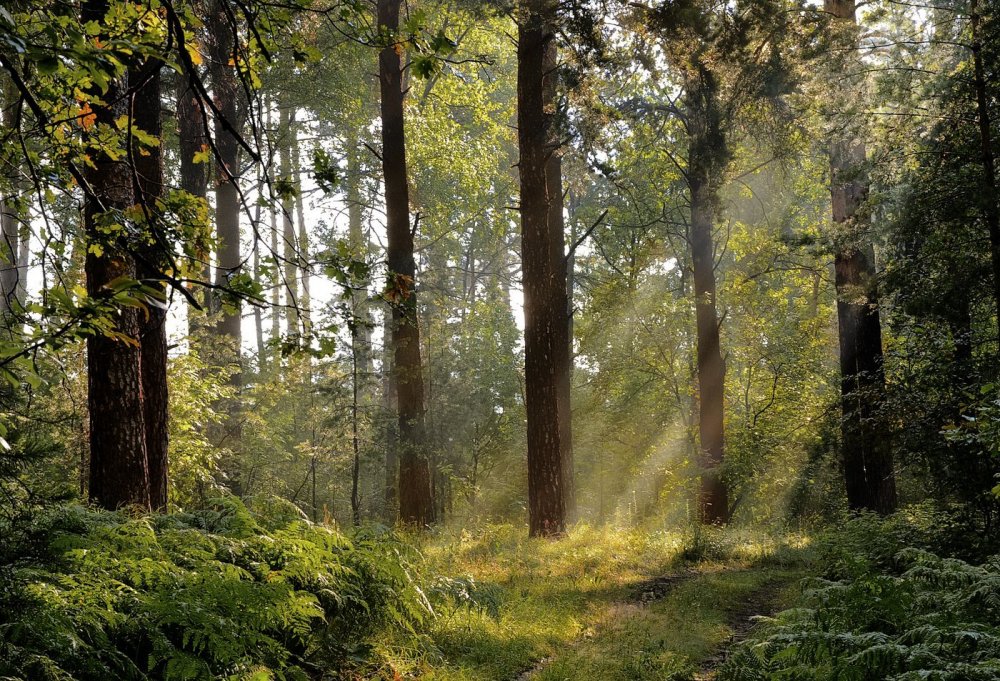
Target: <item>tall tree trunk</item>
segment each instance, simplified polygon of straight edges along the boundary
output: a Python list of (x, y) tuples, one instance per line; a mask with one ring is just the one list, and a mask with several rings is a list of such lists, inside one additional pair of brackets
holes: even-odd
[[(195, 163), (196, 155), (207, 150), (209, 141), (207, 135), (206, 120), (200, 95), (190, 85), (190, 77), (201, 77), (197, 74), (184, 73), (179, 77), (176, 98), (176, 116), (178, 128), (179, 164), (180, 189), (195, 197), (203, 200), (207, 200), (208, 176), (206, 163)], [(206, 240), (197, 244), (195, 250), (196, 263), (200, 268), (200, 277), (203, 282), (211, 282), (210, 252)], [(188, 309), (188, 326), (189, 336), (195, 336), (201, 326), (201, 316), (194, 310)], [(206, 305), (209, 298), (202, 287), (195, 287), (192, 294), (200, 304)]]
[(575, 510), (574, 461), (573, 456), (571, 394), (573, 362), (572, 356), (571, 311), (567, 286), (569, 279), (567, 256), (565, 250), (565, 223), (563, 211), (563, 186), (559, 131), (557, 121), (558, 51), (555, 39), (550, 39), (545, 47), (543, 84), (544, 110), (549, 119), (550, 153), (546, 166), (546, 178), (548, 201), (549, 244), (553, 282), (553, 308), (555, 315), (552, 324), (556, 337), (554, 341), (554, 370), (556, 374), (562, 484), (567, 518), (572, 519)]
[[(865, 225), (857, 213), (867, 196), (867, 182), (859, 176), (866, 160), (865, 145), (857, 140), (836, 138), (831, 141), (830, 157), (832, 212), (833, 221), (845, 230), (835, 256), (835, 285), (837, 293), (842, 401), (842, 455), (848, 503), (851, 510), (871, 510), (885, 514), (896, 509), (897, 499), (891, 447), (885, 429), (878, 425), (878, 409), (884, 394), (883, 354), (873, 246), (865, 233)], [(841, 22), (855, 22), (855, 0), (825, 0), (825, 9)]]
[(987, 225), (990, 242), (991, 258), (993, 278), (993, 291), (997, 315), (998, 343), (1000, 343), (1000, 209), (995, 167), (995, 160), (992, 148), (992, 125), (989, 107), (989, 96), (982, 54), (982, 41), (980, 25), (979, 0), (970, 0), (970, 19), (972, 34), (972, 47), (974, 67), (974, 79), (980, 140), (981, 161), (983, 172), (983, 212)]
[(721, 352), (716, 290), (713, 230), (714, 226), (714, 199), (709, 179), (690, 177), (691, 203), (690, 234), (696, 306), (698, 401), (699, 407), (699, 436), (702, 474), (699, 507), (700, 519), (706, 523), (728, 523), (728, 496), (720, 471), (724, 456), (724, 399), (725, 367)]
[[(132, 115), (135, 127), (160, 141), (159, 145), (146, 148), (133, 144), (134, 182), (133, 189), (137, 202), (143, 206), (150, 232), (138, 255), (137, 273), (144, 283), (157, 289), (165, 296), (167, 289), (162, 275), (169, 265), (168, 250), (171, 246), (165, 239), (157, 202), (163, 193), (163, 163), (162, 158), (163, 136), (161, 109), (161, 63), (157, 61), (132, 68), (129, 73), (130, 85), (135, 91), (132, 101)], [(141, 329), (141, 364), (146, 447), (149, 475), (150, 503), (153, 510), (166, 511), (168, 499), (168, 405), (166, 307), (149, 305)]]
[(551, 142), (551, 116), (547, 114), (544, 80), (547, 49), (552, 40), (556, 6), (551, 0), (524, 0), (519, 11), (517, 84), (518, 88), (517, 124), (518, 128), (522, 263), (525, 327), (525, 391), (527, 419), (529, 529), (531, 536), (548, 536), (562, 533), (565, 529), (564, 475), (561, 458), (558, 366), (565, 348), (565, 325), (559, 323), (565, 312), (565, 276), (559, 281), (553, 268), (554, 248), (549, 222), (550, 199), (546, 169), (553, 150)]
[(729, 501), (721, 470), (725, 453), (724, 412), (725, 402), (725, 367), (720, 344), (720, 322), (718, 317), (714, 232), (717, 198), (716, 189), (728, 160), (726, 140), (721, 127), (717, 83), (710, 71), (698, 65), (697, 71), (687, 82), (685, 95), (689, 118), (689, 136), (688, 181), (691, 207), (690, 238), (696, 317), (700, 462), (702, 468), (699, 500), (699, 516), (703, 523), (726, 523), (729, 519)]
[[(217, 238), (219, 245), (215, 278), (215, 284), (221, 291), (227, 287), (231, 278), (239, 274), (242, 263), (240, 252), (239, 143), (236, 132), (241, 127), (240, 94), (236, 70), (233, 65), (237, 59), (235, 20), (227, 10), (225, 0), (212, 0), (208, 20), (211, 35), (210, 64), (214, 102), (221, 115), (214, 118), (214, 134), (217, 153), (216, 166), (216, 200), (215, 213)], [(233, 376), (233, 383), (239, 385), (243, 381), (238, 368), (242, 337), (241, 322), (241, 306), (237, 299), (224, 309), (216, 331), (229, 341), (232, 359), (238, 370)]]
[[(434, 520), (429, 464), (426, 452), (426, 435), (424, 425), (424, 392), (417, 313), (413, 236), (410, 223), (404, 124), (401, 46), (392, 43), (381, 51), (379, 60), (382, 130), (382, 158), (387, 219), (387, 257), (390, 281), (388, 285), (393, 301), (392, 343), (394, 351), (393, 367), (397, 393), (399, 428), (399, 501), (400, 519), (408, 524), (424, 525)], [(378, 28), (394, 39), (399, 26), (400, 0), (377, 0)]]
[[(116, 330), (130, 341), (126, 342), (98, 334), (88, 338), (88, 403), (90, 419), (90, 447), (89, 496), (99, 506), (112, 509), (132, 504), (144, 509), (150, 509), (149, 473), (146, 450), (140, 343), (142, 312), (134, 307), (124, 307), (117, 313)], [(88, 294), (99, 299), (107, 294), (106, 285), (119, 277), (136, 279), (136, 264), (123, 235), (111, 240), (101, 232), (101, 218), (107, 211), (124, 211), (134, 204), (132, 174), (124, 157), (113, 159), (91, 138), (96, 147), (90, 153), (94, 165), (86, 170), (86, 179), (93, 193), (85, 198), (84, 221), (87, 240), (100, 248), (88, 247), (85, 265)], [(105, 93), (94, 87), (88, 93), (94, 117), (93, 129), (116, 129), (115, 121), (127, 113), (127, 78), (111, 80)], [(82, 21), (102, 25), (109, 8), (108, 0), (86, 0), (82, 6)]]
[[(300, 304), (297, 281), (298, 267), (298, 250), (294, 220), (294, 197), (286, 192), (281, 198), (284, 288), (286, 299), (286, 334), (293, 339), (299, 332), (299, 312)], [(295, 187), (291, 165), (291, 149), (295, 114), (289, 109), (291, 105), (286, 101), (280, 109), (280, 141), (279, 153), (281, 178)]]

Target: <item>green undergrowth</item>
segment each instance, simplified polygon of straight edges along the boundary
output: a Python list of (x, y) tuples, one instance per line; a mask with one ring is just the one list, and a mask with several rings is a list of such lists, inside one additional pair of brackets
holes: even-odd
[(24, 525), (4, 527), (0, 581), (0, 677), (26, 680), (193, 679), (325, 679), (373, 660), (372, 640), (385, 631), (419, 629), (433, 608), (414, 580), (419, 555), (386, 530), (366, 529), (347, 535), (303, 521), (291, 506), (272, 503), (266, 512), (254, 514), (238, 501), (227, 497), (197, 512), (147, 516), (99, 511), (74, 504), (40, 512)]
[[(825, 574), (808, 582), (795, 606), (773, 618), (737, 649), (719, 676), (722, 681), (808, 680), (821, 681), (1000, 681), (1000, 556), (974, 558), (982, 539), (970, 536), (971, 542), (959, 542), (952, 516), (925, 508), (907, 509), (884, 521), (868, 515), (850, 521), (821, 541), (819, 551)], [(931, 552), (927, 547), (969, 558), (944, 557)]]
[[(540, 660), (555, 659), (537, 678), (548, 679), (661, 678), (654, 675), (630, 676), (626, 665), (644, 665), (641, 654), (628, 656), (617, 671), (599, 664), (598, 658), (624, 652), (615, 646), (613, 626), (623, 625), (638, 647), (644, 637), (657, 638), (656, 628), (672, 615), (655, 603), (649, 620), (636, 625), (620, 615), (633, 607), (639, 586), (650, 579), (693, 569), (705, 575), (697, 581), (717, 593), (717, 608), (698, 631), (690, 631), (693, 640), (677, 645), (677, 656), (694, 659), (713, 648), (724, 635), (727, 607), (762, 581), (802, 563), (805, 541), (802, 537), (710, 529), (693, 532), (578, 526), (558, 540), (528, 539), (520, 526), (492, 525), (473, 531), (446, 533), (428, 540), (422, 547), (432, 574), (467, 575), (476, 588), (468, 602), (477, 606), (441, 611), (425, 632), (432, 645), (420, 653), (402, 645), (395, 650), (393, 675), (435, 680), (511, 680), (536, 667)], [(676, 606), (700, 608), (698, 590), (685, 587)], [(681, 612), (673, 620), (678, 632), (689, 623)], [(589, 640), (593, 646), (580, 646), (578, 642)]]

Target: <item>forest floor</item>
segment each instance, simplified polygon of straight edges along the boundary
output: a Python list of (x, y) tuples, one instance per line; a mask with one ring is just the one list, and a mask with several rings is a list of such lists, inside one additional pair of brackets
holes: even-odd
[(494, 525), (477, 532), (435, 538), (424, 549), (437, 574), (475, 579), (478, 606), (442, 613), (428, 633), (438, 654), (414, 656), (411, 650), (388, 651), (399, 674), (434, 680), (533, 681), (691, 679), (712, 680), (729, 647), (751, 629), (754, 616), (774, 612), (793, 600), (800, 580), (811, 572), (808, 539), (800, 535), (774, 536), (728, 530), (693, 533), (580, 527), (558, 541), (527, 540), (520, 528)]

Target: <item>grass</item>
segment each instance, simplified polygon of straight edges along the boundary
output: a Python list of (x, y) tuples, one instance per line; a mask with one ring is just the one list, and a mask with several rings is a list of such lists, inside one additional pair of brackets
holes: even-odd
[[(474, 532), (443, 533), (427, 541), (423, 549), (434, 574), (472, 577), (477, 585), (477, 598), (495, 608), (492, 615), (479, 608), (463, 608), (440, 613), (427, 632), (422, 651), (386, 645), (383, 654), (392, 661), (395, 678), (419, 678), (434, 681), (496, 681), (515, 678), (532, 669), (538, 681), (565, 679), (684, 679), (730, 635), (727, 623), (734, 608), (765, 584), (793, 580), (802, 570), (804, 539), (727, 530), (673, 531), (577, 526), (564, 538), (552, 541), (529, 539), (523, 527), (491, 525)], [(681, 572), (691, 575), (675, 585), (664, 598), (645, 605), (637, 602), (637, 587), (650, 579)]]

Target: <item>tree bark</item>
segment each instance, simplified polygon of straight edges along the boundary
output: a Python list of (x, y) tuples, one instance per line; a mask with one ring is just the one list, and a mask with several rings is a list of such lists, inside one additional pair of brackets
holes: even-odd
[(551, 144), (551, 116), (547, 114), (544, 78), (547, 51), (552, 40), (556, 6), (551, 0), (525, 0), (521, 6), (518, 29), (518, 61), (517, 72), (518, 102), (517, 123), (518, 127), (522, 263), (525, 327), (525, 390), (527, 421), (529, 533), (533, 536), (549, 536), (564, 533), (566, 513), (559, 408), (558, 361), (565, 349), (565, 324), (557, 323), (565, 314), (565, 275), (560, 281), (553, 266), (555, 248), (549, 223), (550, 196), (546, 169), (554, 150)]
[(554, 39), (550, 39), (545, 47), (543, 84), (544, 110), (548, 119), (551, 152), (546, 165), (546, 179), (548, 199), (548, 215), (552, 276), (554, 317), (551, 324), (556, 335), (554, 341), (554, 369), (556, 373), (562, 484), (567, 519), (572, 519), (575, 507), (574, 462), (572, 442), (572, 420), (571, 397), (573, 362), (571, 326), (571, 304), (569, 300), (569, 262), (566, 255), (562, 168), (559, 133), (557, 122), (558, 48)]
[[(392, 343), (394, 351), (393, 369), (396, 383), (399, 428), (399, 516), (404, 523), (422, 526), (434, 521), (429, 464), (426, 451), (424, 392), (417, 313), (413, 235), (410, 223), (404, 124), (401, 45), (391, 43), (381, 51), (379, 60), (382, 130), (382, 158), (387, 219), (387, 257), (390, 280), (388, 286), (393, 303)], [(400, 0), (378, 0), (377, 15), (379, 29), (394, 37), (399, 27)]]
[[(884, 394), (883, 354), (873, 245), (864, 232), (864, 218), (857, 213), (867, 197), (867, 181), (860, 176), (866, 157), (865, 145), (857, 140), (836, 138), (831, 141), (830, 155), (832, 214), (834, 223), (843, 227), (847, 233), (835, 255), (835, 285), (837, 293), (842, 403), (842, 456), (848, 504), (852, 510), (870, 510), (885, 514), (895, 510), (897, 501), (892, 453), (886, 430), (878, 425), (878, 409)], [(855, 23), (855, 0), (825, 0), (825, 7), (838, 21)]]
[[(161, 108), (161, 63), (157, 61), (130, 69), (130, 83), (135, 92), (132, 101), (132, 114), (135, 127), (160, 141), (160, 145), (146, 148), (133, 144), (134, 184), (133, 189), (137, 202), (143, 206), (147, 221), (148, 236), (138, 252), (137, 274), (146, 285), (156, 288), (165, 296), (166, 290), (163, 273), (169, 265), (167, 254), (170, 246), (164, 239), (158, 202), (163, 193), (163, 163), (162, 158), (163, 136)], [(167, 308), (149, 304), (141, 329), (141, 360), (145, 434), (150, 490), (150, 503), (153, 510), (166, 511), (168, 501), (168, 449)]]
[(721, 351), (715, 266), (714, 228), (718, 186), (728, 159), (728, 151), (720, 117), (717, 84), (712, 72), (696, 63), (687, 82), (685, 96), (688, 115), (689, 152), (687, 174), (691, 212), (689, 237), (691, 250), (694, 293), (695, 297), (700, 459), (701, 479), (698, 505), (700, 520), (704, 523), (727, 523), (729, 519), (728, 493), (721, 475), (725, 452), (724, 412), (725, 404), (725, 365)]
[[(213, 126), (216, 150), (216, 202), (215, 211), (217, 239), (219, 244), (214, 284), (221, 290), (227, 288), (232, 277), (239, 275), (242, 262), (240, 252), (239, 144), (235, 131), (241, 127), (238, 78), (233, 63), (236, 58), (235, 27), (223, 0), (212, 0), (208, 20), (211, 35), (210, 68), (215, 106), (222, 115), (214, 117)], [(238, 366), (242, 339), (241, 320), (241, 306), (238, 300), (234, 300), (224, 309), (216, 331), (230, 342), (233, 362)], [(243, 381), (238, 370), (233, 376), (233, 383), (237, 385)]]
[[(118, 310), (115, 330), (125, 338), (119, 341), (98, 333), (88, 339), (88, 400), (90, 427), (89, 497), (98, 505), (110, 509), (133, 505), (146, 510), (150, 508), (149, 474), (146, 449), (140, 343), (142, 311), (129, 306)], [(134, 204), (132, 174), (124, 156), (115, 161), (99, 147), (92, 150), (93, 167), (86, 168), (86, 179), (93, 193), (85, 197), (84, 224), (89, 245), (85, 263), (88, 295), (98, 298), (107, 296), (106, 284), (120, 277), (136, 279), (136, 264), (124, 235), (111, 239), (101, 233), (102, 216), (109, 212), (126, 210)], [(88, 93), (94, 117), (92, 127), (115, 128), (115, 121), (127, 112), (127, 77), (111, 80), (105, 93), (94, 87)], [(85, 0), (81, 12), (83, 22), (102, 24), (109, 8), (108, 0)]]
[(696, 308), (698, 400), (699, 410), (699, 436), (702, 474), (699, 501), (700, 519), (706, 523), (728, 523), (728, 495), (721, 474), (725, 446), (724, 427), (724, 401), (725, 367), (721, 352), (715, 273), (714, 240), (714, 205), (715, 201), (709, 179), (692, 177), (690, 181), (691, 203), (690, 233)]

